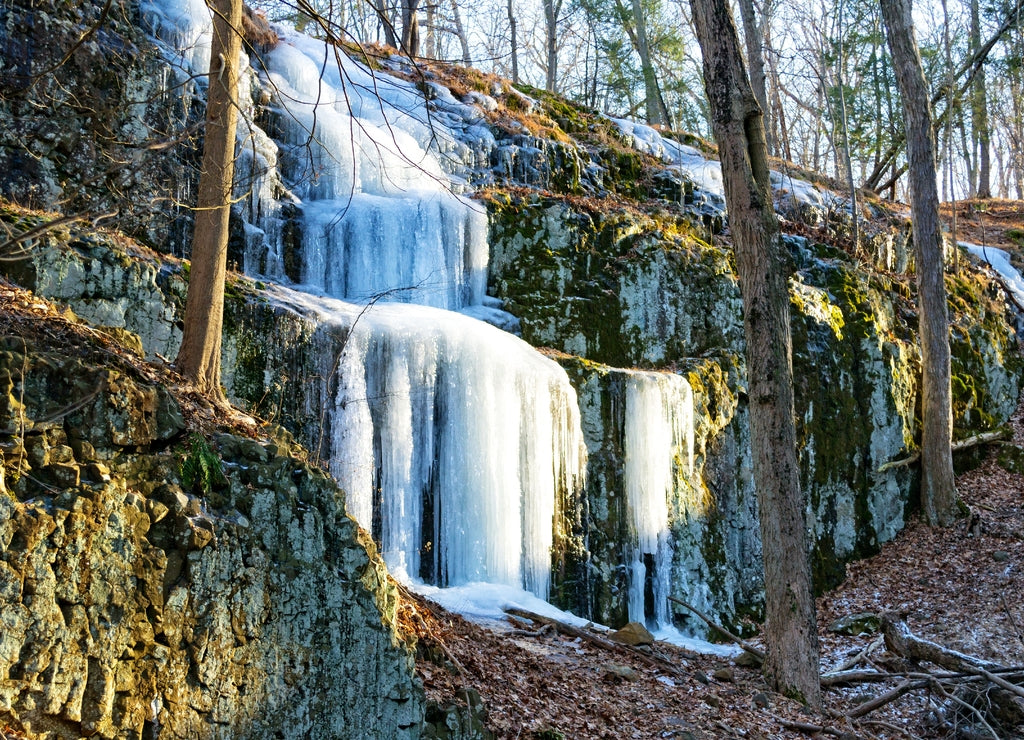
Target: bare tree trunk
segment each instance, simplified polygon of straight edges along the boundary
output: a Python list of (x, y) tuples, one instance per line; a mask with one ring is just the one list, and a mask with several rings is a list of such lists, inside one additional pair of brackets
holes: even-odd
[(543, 0), (543, 6), (545, 21), (546, 76), (545, 89), (551, 92), (558, 92), (557, 83), (558, 48), (557, 27), (562, 5), (562, 0)]
[(957, 510), (951, 447), (952, 424), (949, 331), (943, 263), (943, 248), (939, 220), (934, 138), (928, 85), (923, 73), (919, 52), (913, 33), (910, 0), (881, 0), (881, 7), (897, 80), (903, 100), (906, 132), (918, 292), (920, 335), (922, 354), (922, 475), (921, 502), (925, 521), (933, 525), (948, 526), (956, 519)]
[(214, 15), (202, 169), (200, 174), (188, 289), (184, 317), (183, 339), (175, 363), (182, 376), (194, 383), (198, 391), (219, 400), (224, 398), (220, 383), (222, 326), (230, 209), (234, 168), (239, 58), (241, 47), (242, 0), (208, 0)]
[(471, 66), (472, 62), (468, 39), (465, 29), (462, 22), (458, 6), (458, 0), (451, 0), (450, 4), (452, 12), (452, 18), (456, 33), (461, 47), (462, 55), (462, 62), (466, 67)]
[(385, 0), (372, 0), (374, 10), (378, 17), (379, 24), (383, 29), (385, 42), (388, 46), (395, 47), (399, 46), (395, 35), (393, 22), (388, 13)]
[[(776, 60), (776, 55), (772, 54), (769, 58), (769, 67), (771, 78), (771, 84), (769, 88), (771, 92), (773, 114), (770, 118), (773, 130), (778, 132), (772, 137), (780, 146), (776, 154), (783, 157), (787, 161), (793, 161), (790, 138), (786, 120), (785, 112), (781, 96), (781, 85)], [(766, 25), (765, 48), (771, 49), (771, 41), (769, 33), (770, 27)]]
[[(1003, 22), (1000, 26), (977, 51), (972, 53), (961, 65), (954, 76), (955, 79), (966, 78), (956, 89), (944, 87), (935, 92), (930, 101), (932, 106), (944, 99), (948, 100), (946, 109), (934, 123), (938, 126), (949, 113), (951, 106), (948, 101), (959, 99), (970, 86), (992, 49), (1005, 33), (1015, 26), (1024, 7), (1024, 0), (1018, 0), (1015, 6), (1007, 12)], [(885, 189), (886, 185), (878, 186), (881, 179), (892, 165), (904, 143), (904, 138), (895, 137), (893, 142), (865, 181), (864, 186), (869, 189), (880, 191)]]
[[(977, 174), (977, 184), (976, 197), (983, 199), (991, 198), (990, 169), (990, 132), (985, 69), (981, 67), (975, 77), (972, 87), (971, 104), (973, 137), (976, 150)], [(971, 22), (970, 39), (972, 52), (976, 52), (981, 46), (981, 38), (979, 0), (971, 0), (970, 10), (971, 14)]]
[[(1010, 154), (1010, 165), (1012, 169), (1016, 195), (1017, 199), (1024, 199), (1024, 106), (1021, 93), (1024, 92), (1024, 77), (1015, 65), (1009, 65), (1008, 71), (1012, 116), (1012, 146)], [(1014, 36), (1013, 52), (1019, 56), (1024, 53), (1024, 32), (1018, 31)]]
[(722, 167), (729, 218), (743, 299), (754, 480), (758, 499), (765, 576), (767, 657), (763, 668), (771, 686), (820, 709), (819, 654), (812, 592), (803, 499), (800, 491), (795, 429), (787, 268), (771, 195), (762, 115), (743, 68), (737, 32), (726, 0), (691, 0), (697, 35), (702, 51), (705, 86)]
[(510, 38), (512, 81), (515, 85), (519, 83), (518, 57), (517, 34), (517, 22), (513, 8), (513, 0), (507, 0), (507, 12), (510, 28)]
[(419, 47), (420, 43), (418, 19), (418, 7), (421, 0), (402, 0), (402, 49), (411, 57), (415, 57), (419, 55)]
[(648, 123), (666, 126), (670, 125), (669, 115), (661, 95), (656, 72), (651, 59), (643, 7), (640, 0), (632, 0), (632, 13), (635, 25), (635, 35), (631, 34), (633, 38), (636, 49), (641, 61), (641, 67), (645, 85), (645, 110)]
[(739, 4), (743, 27), (747, 62), (753, 94), (762, 110), (765, 122), (766, 140), (769, 151), (773, 153), (777, 153), (772, 130), (770, 110), (768, 104), (765, 68), (763, 57), (763, 35), (761, 31), (761, 26), (757, 21), (753, 0), (740, 0)]
[[(845, 171), (851, 201), (852, 235), (855, 250), (859, 250), (860, 245), (859, 230), (859, 214), (857, 190), (854, 181), (851, 159), (844, 74), (845, 56), (845, 47), (844, 42), (840, 36), (839, 43), (839, 56), (837, 66), (837, 82), (840, 94), (840, 124), (842, 128), (843, 146), (843, 167)], [(844, 25), (845, 0), (839, 0), (838, 13), (838, 24), (841, 35)]]
[(424, 49), (424, 56), (428, 59), (437, 59), (439, 51), (437, 21), (437, 5), (433, 2), (428, 2), (425, 7), (425, 28), (426, 26)]

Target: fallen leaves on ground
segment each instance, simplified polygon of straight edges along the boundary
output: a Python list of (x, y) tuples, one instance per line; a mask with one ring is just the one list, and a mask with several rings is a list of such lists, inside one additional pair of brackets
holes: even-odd
[[(415, 596), (405, 607), (420, 618), (422, 629), (417, 668), (429, 698), (442, 705), (465, 704), (465, 688), (476, 689), (487, 709), (486, 725), (500, 738), (779, 738), (825, 736), (791, 729), (793, 723), (825, 727), (827, 735), (866, 738), (935, 738), (976, 736), (964, 718), (927, 691), (911, 692), (853, 724), (840, 717), (852, 708), (894, 686), (895, 681), (828, 688), (825, 692), (826, 717), (808, 714), (795, 702), (771, 692), (756, 669), (731, 665), (731, 661), (657, 643), (657, 651), (680, 669), (677, 673), (659, 670), (640, 659), (607, 651), (548, 631), (536, 637), (515, 635), (471, 623)], [(916, 518), (874, 557), (848, 565), (846, 582), (817, 601), (824, 673), (864, 651), (875, 636), (840, 636), (827, 629), (839, 617), (865, 612), (901, 612), (914, 633), (960, 651), (1007, 665), (1024, 666), (1024, 476), (1003, 470), (996, 462), (997, 445), (993, 445), (979, 468), (958, 476), (958, 491), (971, 513), (949, 529), (928, 528)], [(1012, 421), (1015, 445), (1024, 445), (1024, 410), (1019, 410)], [(882, 646), (870, 656), (881, 667), (897, 661)], [(610, 667), (625, 664), (635, 673), (635, 680), (619, 678)]]

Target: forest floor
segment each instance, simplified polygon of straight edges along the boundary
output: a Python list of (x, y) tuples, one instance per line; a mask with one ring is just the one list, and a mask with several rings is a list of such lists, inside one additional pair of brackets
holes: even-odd
[[(817, 600), (822, 670), (826, 673), (866, 652), (854, 667), (892, 672), (891, 680), (825, 689), (824, 704), (831, 717), (806, 713), (798, 703), (770, 691), (758, 670), (723, 658), (698, 654), (657, 642), (649, 656), (625, 649), (609, 650), (551, 630), (537, 636), (498, 632), (478, 626), (423, 601), (414, 603), (429, 628), (428, 644), (439, 646), (447, 669), (430, 660), (418, 660), (417, 669), (429, 696), (443, 704), (461, 701), (468, 686), (480, 693), (487, 711), (486, 725), (500, 738), (799, 738), (829, 736), (855, 738), (1021, 738), (1024, 728), (986, 730), (952, 702), (924, 689), (913, 691), (853, 723), (839, 718), (858, 705), (895, 687), (907, 672), (921, 670), (887, 651), (876, 635), (846, 636), (828, 630), (838, 618), (861, 613), (899, 612), (914, 634), (966, 653), (1008, 666), (1024, 666), (1024, 474), (1006, 472), (996, 461), (998, 447), (992, 447), (979, 467), (958, 477), (958, 491), (971, 513), (951, 529), (932, 529), (915, 518), (895, 540), (883, 546), (879, 555), (848, 565), (846, 582)], [(1013, 418), (1014, 445), (1024, 445), (1024, 407)], [(787, 722), (823, 727), (819, 733), (794, 730)], [(665, 662), (654, 666), (651, 656)]]
[[(915, 519), (874, 557), (848, 565), (845, 583), (817, 600), (822, 672), (843, 666), (891, 673), (885, 681), (825, 688), (825, 714), (808, 713), (799, 703), (771, 692), (757, 668), (657, 642), (646, 654), (623, 648), (611, 649), (553, 630), (498, 631), (474, 624), (414, 595), (408, 606), (424, 634), (416, 667), (429, 697), (442, 705), (466, 704), (467, 688), (479, 693), (486, 711), (485, 725), (499, 738), (586, 740), (592, 738), (883, 738), (1024, 738), (1024, 713), (1000, 726), (988, 717), (987, 728), (975, 712), (957, 703), (966, 695), (961, 687), (955, 699), (945, 698), (934, 684), (909, 692), (854, 721), (843, 717), (856, 707), (899, 686), (908, 674), (935, 668), (911, 663), (888, 651), (877, 634), (841, 635), (828, 629), (839, 618), (862, 613), (897, 613), (915, 635), (1004, 666), (1024, 667), (1024, 475), (1007, 471), (996, 459), (1011, 446), (994, 445), (982, 452), (980, 465), (957, 476), (958, 493), (970, 513), (950, 529), (933, 529)], [(988, 201), (958, 203), (958, 240), (1019, 251), (1024, 237), (1024, 217), (1020, 202)], [(1014, 447), (1024, 447), (1024, 404), (1011, 421)]]

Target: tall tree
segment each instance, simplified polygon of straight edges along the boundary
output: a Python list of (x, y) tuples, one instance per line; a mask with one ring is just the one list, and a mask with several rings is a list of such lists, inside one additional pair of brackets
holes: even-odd
[(385, 0), (371, 0), (378, 19), (379, 28), (382, 28), (384, 35), (385, 43), (390, 46), (397, 47), (397, 41), (394, 30), (394, 24), (388, 12)]
[(472, 62), (468, 36), (462, 21), (459, 9), (459, 4), (458, 0), (451, 0), (450, 5), (452, 16), (452, 24), (456, 35), (460, 44), (462, 56), (462, 62), (466, 67), (471, 66)]
[(766, 140), (770, 153), (774, 148), (771, 133), (772, 127), (767, 123), (771, 118), (768, 101), (763, 49), (764, 45), (764, 39), (763, 26), (757, 21), (755, 8), (753, 0), (740, 0), (739, 5), (743, 27), (746, 50), (746, 56), (752, 90), (762, 110), (765, 122)]
[(558, 92), (558, 54), (559, 40), (557, 35), (559, 18), (561, 14), (562, 0), (542, 0), (545, 23), (545, 38), (546, 72), (545, 89), (551, 92)]
[(221, 340), (230, 208), (234, 170), (239, 59), (241, 47), (242, 0), (207, 0), (214, 14), (202, 169), (200, 175), (188, 290), (184, 318), (184, 334), (175, 364), (180, 373), (200, 391), (217, 399), (223, 399), (220, 380)]
[(420, 38), (418, 18), (418, 11), (420, 0), (402, 0), (402, 48), (411, 58), (419, 55)]
[(519, 76), (518, 57), (517, 20), (513, 8), (513, 0), (507, 0), (506, 7), (510, 30), (510, 49), (511, 71), (512, 82), (516, 84), (520, 82)]
[[(973, 82), (971, 94), (971, 108), (972, 130), (976, 152), (977, 172), (977, 187), (975, 191), (976, 197), (985, 199), (991, 198), (990, 129), (988, 114), (988, 107), (986, 77), (984, 65), (978, 71)], [(970, 45), (972, 53), (977, 52), (981, 45), (981, 29), (979, 0), (970, 0)]]
[(903, 101), (908, 159), (919, 311), (919, 330), (922, 354), (922, 384), (921, 503), (925, 520), (932, 525), (948, 526), (955, 520), (957, 511), (951, 448), (952, 429), (949, 330), (945, 285), (942, 237), (940, 233), (934, 139), (930, 97), (913, 28), (911, 0), (881, 0), (881, 8), (898, 85)]
[(641, 0), (632, 0), (629, 12), (622, 4), (620, 0), (616, 0), (617, 7), (624, 20), (623, 24), (640, 59), (645, 89), (645, 107), (646, 119), (649, 124), (670, 126), (670, 118), (659, 87), (656, 70), (652, 61), (644, 7)]
[(763, 668), (772, 687), (820, 708), (819, 655), (803, 502), (799, 484), (793, 392), (787, 266), (771, 195), (762, 111), (751, 89), (741, 57), (738, 34), (726, 0), (691, 0), (698, 39), (702, 50), (705, 86), (720, 159), (743, 301), (754, 482), (757, 489), (765, 576), (767, 657)]

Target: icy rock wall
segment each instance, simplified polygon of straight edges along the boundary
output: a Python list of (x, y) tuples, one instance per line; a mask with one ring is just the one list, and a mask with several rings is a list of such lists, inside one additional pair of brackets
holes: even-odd
[[(187, 209), (176, 206), (191, 199), (197, 174), (187, 146), (174, 146), (182, 131), (195, 122), (202, 111), (190, 88), (171, 88), (167, 69), (135, 16), (133, 3), (114, 11), (92, 3), (33, 2), (18, 0), (0, 8), (0, 42), (5, 71), (0, 89), (0, 194), (25, 206), (98, 217), (148, 244), (181, 254), (192, 219)], [(84, 32), (98, 28), (83, 41)]]
[[(261, 57), (262, 83), (270, 96), (268, 128), (280, 142), (280, 157), (268, 152), (255, 157), (268, 172), (265, 178), (285, 184), (301, 237), (297, 269), (288, 269), (280, 222), (283, 211), (263, 204), (263, 187), (250, 196), (253, 235), (264, 240), (267, 254), (245, 268), (280, 280), (294, 275), (302, 292), (281, 288), (275, 299), (330, 329), (315, 334), (329, 341), (316, 352), (316, 381), (325, 384), (317, 445), (347, 493), (346, 507), (381, 543), (386, 561), (398, 575), (445, 585), (487, 580), (522, 586), (544, 597), (548, 590), (554, 502), (561, 489), (578, 487), (582, 451), (575, 397), (563, 370), (520, 340), (472, 318), (439, 309), (483, 309), (487, 266), (486, 217), (482, 207), (456, 195), (441, 160), (465, 150), (427, 108), (422, 94), (412, 84), (371, 71), (310, 37), (287, 33), (279, 44)], [(155, 30), (171, 45), (202, 36), (205, 10), (161, 2), (154, 6)], [(203, 62), (198, 57), (183, 59), (184, 66)], [(456, 101), (447, 101), (447, 111), (459, 110)]]

